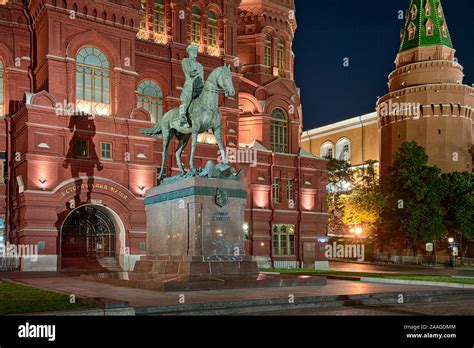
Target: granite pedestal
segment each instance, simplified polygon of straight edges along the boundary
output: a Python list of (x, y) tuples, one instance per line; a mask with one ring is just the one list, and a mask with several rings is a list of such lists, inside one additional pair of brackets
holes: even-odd
[(147, 255), (136, 263), (134, 271), (157, 274), (174, 274), (195, 281), (207, 278), (234, 279), (259, 275), (257, 263), (244, 255), (243, 228), (247, 192), (244, 182), (234, 180), (213, 179), (194, 177), (158, 186), (147, 193), (145, 201), (147, 220)]

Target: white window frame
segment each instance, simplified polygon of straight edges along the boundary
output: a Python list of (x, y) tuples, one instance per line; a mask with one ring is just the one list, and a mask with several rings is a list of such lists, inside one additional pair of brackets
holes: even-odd
[(330, 158), (334, 158), (335, 151), (334, 150), (334, 145), (332, 142), (328, 141), (324, 143), (323, 143), (321, 147), (320, 152), (321, 158), (326, 158), (329, 150), (330, 148), (332, 151), (332, 157)]
[[(336, 151), (335, 158), (339, 160), (351, 161), (351, 142), (348, 138), (344, 137), (340, 139), (339, 139), (337, 143), (336, 144)], [(348, 158), (341, 158), (342, 156), (343, 151), (346, 145), (348, 145), (349, 149), (348, 150)]]
[[(100, 155), (101, 159), (106, 160), (113, 160), (113, 146), (112, 142), (100, 142)], [(109, 144), (110, 146), (109, 153), (110, 151), (110, 157), (104, 157), (103, 154), (103, 145), (106, 145), (104, 144)]]

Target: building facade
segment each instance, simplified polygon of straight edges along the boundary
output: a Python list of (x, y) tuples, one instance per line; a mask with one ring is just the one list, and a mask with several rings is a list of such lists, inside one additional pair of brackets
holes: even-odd
[(312, 154), (321, 158), (333, 158), (350, 162), (353, 167), (358, 167), (363, 165), (368, 161), (373, 161), (379, 164), (379, 137), (377, 112), (371, 113), (355, 117), (328, 125), (316, 128), (303, 132), (302, 141), (302, 148)]
[[(293, 55), (291, 47), (296, 28), (294, 1), (290, 0), (205, 0), (195, 1), (173, 0), (55, 0), (31, 1), (9, 0), (0, 6), (0, 76), (2, 116), (6, 122), (0, 124), (0, 142), (4, 176), (2, 194), (5, 240), (15, 244), (38, 246), (39, 259), (35, 262), (27, 259), (22, 260), (22, 270), (57, 270), (85, 266), (99, 262), (117, 263), (122, 269), (131, 270), (135, 261), (145, 254), (146, 228), (144, 197), (146, 191), (157, 184), (157, 172), (161, 163), (162, 141), (140, 135), (139, 129), (152, 127), (166, 111), (179, 106), (181, 89), (185, 78), (180, 65), (187, 46), (192, 43), (200, 48), (199, 61), (203, 64), (206, 76), (213, 69), (224, 64), (232, 65), (237, 97), (221, 99), (225, 144), (232, 160), (239, 169), (244, 169), (248, 195), (243, 232), (246, 236), (246, 252), (267, 265), (296, 267), (324, 260), (317, 238), (326, 235), (325, 189), (327, 178), (326, 163), (300, 149), (302, 118), (299, 94), (293, 78)], [(220, 158), (213, 134), (203, 134), (195, 156), (198, 167)], [(174, 156), (168, 156), (165, 173), (168, 177), (179, 173)], [(183, 155), (185, 163), (189, 157), (188, 148)], [(177, 149), (177, 142), (172, 142), (170, 151)]]

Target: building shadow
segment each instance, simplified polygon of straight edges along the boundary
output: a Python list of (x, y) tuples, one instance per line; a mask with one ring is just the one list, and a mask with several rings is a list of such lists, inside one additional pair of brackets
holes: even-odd
[[(79, 114), (70, 116), (69, 128), (72, 133), (68, 146), (68, 150), (65, 158), (63, 162), (63, 167), (70, 170), (70, 177), (74, 179), (74, 196), (66, 202), (67, 207), (58, 217), (58, 232), (62, 234), (61, 230), (70, 213), (74, 212), (78, 208), (87, 204), (92, 204), (96, 203), (92, 199), (95, 183), (95, 177), (99, 175), (98, 173), (103, 170), (103, 164), (101, 163), (99, 150), (95, 144), (96, 128), (95, 117)], [(75, 246), (81, 249), (73, 252), (74, 256), (88, 256), (81, 254), (89, 249), (82, 240), (85, 236), (88, 227), (84, 224), (85, 222), (77, 221), (77, 236), (61, 236), (60, 240), (62, 258), (67, 256), (68, 250), (62, 250), (65, 247), (72, 250)], [(63, 237), (72, 239), (63, 241)]]

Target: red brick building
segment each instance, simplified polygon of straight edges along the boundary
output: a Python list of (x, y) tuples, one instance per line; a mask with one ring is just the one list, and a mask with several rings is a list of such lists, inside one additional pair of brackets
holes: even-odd
[[(236, 166), (245, 168), (249, 194), (244, 231), (248, 237), (247, 252), (263, 261), (272, 259), (279, 266), (299, 266), (303, 260), (307, 267), (315, 261), (324, 259), (316, 238), (326, 235), (326, 163), (300, 150), (302, 115), (299, 94), (293, 78), (294, 57), (291, 48), (296, 26), (293, 0), (205, 0), (195, 1), (173, 0), (31, 0), (28, 5), (19, 0), (9, 0), (0, 5), (0, 67), (1, 103), (4, 122), (0, 124), (0, 148), (3, 162), (2, 209), (6, 240), (20, 245), (37, 245), (40, 257), (37, 262), (23, 260), (23, 270), (51, 270), (84, 265), (89, 262), (117, 260), (121, 268), (129, 270), (145, 251), (146, 223), (143, 196), (148, 189), (156, 185), (157, 167), (161, 161), (161, 141), (142, 136), (138, 129), (151, 127), (167, 110), (179, 106), (180, 87), (185, 80), (180, 66), (188, 44), (195, 43), (200, 47), (199, 59), (207, 73), (226, 62), (234, 67), (234, 82), (238, 95), (233, 99), (221, 99), (226, 145), (234, 155)], [(197, 166), (219, 158), (213, 135), (201, 136), (197, 154)], [(175, 157), (170, 155), (165, 169), (168, 176), (178, 174)], [(187, 163), (189, 147), (183, 157)]]

